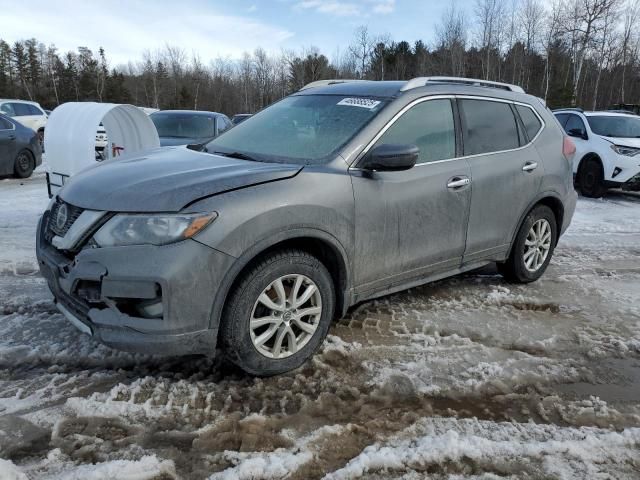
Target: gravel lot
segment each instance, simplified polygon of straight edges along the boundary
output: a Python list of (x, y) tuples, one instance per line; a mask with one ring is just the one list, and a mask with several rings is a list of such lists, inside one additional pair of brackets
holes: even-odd
[(603, 200), (580, 199), (572, 227), (561, 241), (547, 274), (537, 283), (526, 286), (508, 285), (490, 268), (362, 304), (333, 326), (324, 349), (306, 366), (290, 374), (267, 379), (253, 379), (220, 360), (195, 357), (163, 359), (112, 351), (78, 332), (56, 311), (45, 283), (37, 271), (34, 250), (36, 221), (48, 201), (42, 172), (28, 180), (0, 179), (0, 479), (112, 479), (405, 478), (639, 478), (640, 470), (640, 197), (613, 193)]

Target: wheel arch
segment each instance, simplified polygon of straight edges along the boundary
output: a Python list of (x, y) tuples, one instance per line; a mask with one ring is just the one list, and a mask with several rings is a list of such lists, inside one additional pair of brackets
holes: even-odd
[(326, 266), (332, 277), (335, 286), (336, 296), (336, 315), (342, 316), (351, 303), (351, 282), (348, 258), (344, 248), (337, 239), (323, 231), (312, 229), (297, 229), (279, 233), (262, 240), (249, 249), (239, 257), (226, 275), (216, 295), (213, 304), (210, 321), (210, 328), (217, 330), (219, 326), (227, 299), (243, 274), (266, 255), (275, 251), (286, 249), (295, 249), (303, 251), (315, 256)]
[(535, 199), (528, 207), (521, 216), (517, 224), (517, 227), (513, 233), (508, 252), (507, 258), (510, 256), (518, 234), (523, 223), (529, 213), (535, 208), (540, 205), (544, 205), (550, 208), (553, 212), (556, 218), (556, 225), (557, 229), (556, 244), (557, 245), (564, 220), (564, 206), (558, 194), (554, 192), (544, 192)]
[(584, 154), (578, 163), (576, 171), (576, 184), (579, 184), (580, 171), (585, 162), (592, 159), (599, 161), (603, 169), (603, 172), (605, 172), (605, 168), (604, 163), (601, 156), (596, 152), (592, 151)]

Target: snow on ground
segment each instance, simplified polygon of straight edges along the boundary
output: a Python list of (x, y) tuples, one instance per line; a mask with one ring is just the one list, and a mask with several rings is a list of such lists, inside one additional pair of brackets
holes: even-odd
[(48, 201), (42, 172), (27, 180), (0, 179), (0, 479), (174, 479), (333, 478), (484, 478), (638, 478), (640, 434), (640, 198), (613, 192), (603, 200), (580, 199), (572, 226), (562, 240), (547, 273), (539, 282), (521, 287), (508, 284), (489, 268), (362, 304), (334, 325), (320, 354), (296, 372), (263, 380), (249, 377), (221, 360), (200, 357), (160, 358), (114, 351), (77, 332), (57, 311), (36, 264), (34, 253), (36, 220)]

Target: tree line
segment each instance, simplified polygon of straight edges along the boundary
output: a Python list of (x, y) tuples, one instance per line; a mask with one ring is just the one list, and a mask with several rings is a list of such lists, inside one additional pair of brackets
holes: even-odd
[(355, 78), (377, 80), (404, 80), (419, 76), (463, 76), (518, 84), (528, 92), (544, 99), (550, 107), (580, 106), (586, 109), (602, 109), (621, 103), (640, 104), (640, 0), (555, 0), (549, 5), (541, 0), (476, 0), (472, 10), (466, 11), (452, 4), (435, 25), (435, 39), (429, 44), (421, 40), (412, 43), (392, 40), (390, 35), (371, 32), (366, 26), (356, 28), (351, 43), (328, 56), (316, 47), (270, 53), (259, 47), (237, 59), (219, 57), (206, 63), (196, 53), (190, 54), (180, 46), (168, 45), (156, 51), (145, 51), (139, 60), (111, 67), (103, 47), (96, 52), (81, 46), (76, 51), (62, 52), (35, 39), (17, 41), (11, 44), (0, 38), (0, 98), (33, 99), (48, 109), (68, 101), (104, 101), (167, 109), (180, 108), (218, 111), (229, 114), (254, 112), (316, 80), (332, 78)]

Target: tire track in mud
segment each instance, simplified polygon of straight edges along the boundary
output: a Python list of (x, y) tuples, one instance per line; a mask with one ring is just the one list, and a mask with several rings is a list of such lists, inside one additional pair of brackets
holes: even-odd
[[(472, 324), (464, 328), (446, 323), (456, 315), (485, 309), (499, 318), (524, 315), (532, 321), (549, 316), (562, 323), (577, 311), (569, 304), (540, 294), (542, 287), (525, 296), (519, 288), (501, 291), (505, 284), (489, 270), (440, 282), (358, 306), (333, 326), (327, 347), (312, 361), (298, 371), (275, 378), (254, 380), (219, 358), (213, 360), (199, 357), (168, 359), (122, 355), (87, 357), (69, 355), (54, 349), (28, 359), (20, 365), (0, 359), (0, 381), (19, 382), (54, 373), (63, 376), (86, 375), (86, 384), (63, 392), (58, 400), (24, 409), (21, 414), (58, 406), (65, 412), (53, 428), (49, 448), (58, 448), (65, 457), (76, 463), (96, 462), (151, 453), (174, 461), (181, 478), (202, 478), (235, 464), (224, 452), (253, 452), (296, 451), (299, 439), (327, 427), (340, 426), (317, 437), (309, 446), (314, 455), (292, 473), (291, 478), (320, 478), (326, 472), (341, 468), (367, 446), (395, 435), (422, 418), (437, 417), (574, 426), (599, 426), (616, 429), (640, 425), (635, 409), (617, 411), (609, 405), (589, 399), (589, 390), (565, 392), (555, 380), (508, 385), (501, 391), (457, 391), (454, 387), (442, 396), (420, 392), (408, 374), (393, 374), (381, 382), (373, 381), (377, 356), (397, 349), (399, 356), (418, 350), (424, 336), (434, 336), (453, 348), (484, 348), (555, 361), (568, 354), (578, 367), (584, 367), (578, 379), (589, 385), (605, 374), (588, 375), (595, 367), (575, 345), (576, 335), (550, 345), (516, 342), (486, 333)], [(9, 302), (4, 318), (36, 319), (28, 328), (36, 328), (39, 319), (59, 315), (51, 302), (24, 305)], [(605, 358), (621, 351), (616, 341), (624, 336), (617, 325), (580, 327), (582, 341), (589, 350), (592, 342), (609, 335), (611, 348), (601, 350)], [(450, 473), (494, 472), (489, 466), (445, 466), (436, 464), (421, 472), (444, 476)], [(75, 334), (69, 342), (86, 342), (81, 352), (90, 351), (86, 339)], [(374, 357), (373, 367), (364, 363)], [(96, 345), (98, 352), (110, 352)]]

